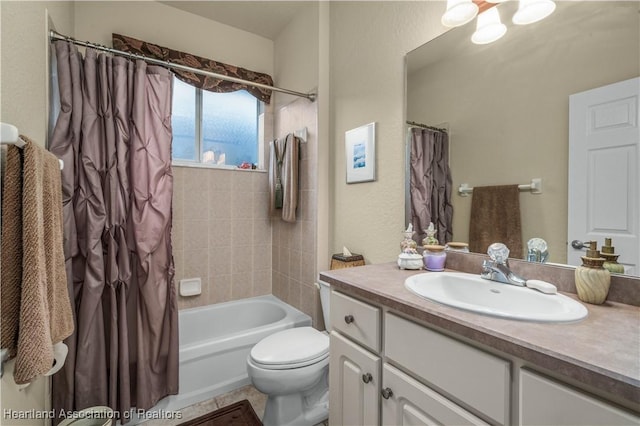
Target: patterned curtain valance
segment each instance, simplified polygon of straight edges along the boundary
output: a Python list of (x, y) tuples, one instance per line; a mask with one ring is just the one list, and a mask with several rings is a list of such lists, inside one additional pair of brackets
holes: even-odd
[[(113, 48), (119, 50), (190, 67), (234, 77), (267, 85), (273, 86), (273, 78), (267, 74), (260, 73), (182, 52), (174, 50), (126, 36), (113, 33), (112, 38)], [(173, 71), (178, 78), (186, 83), (205, 90), (221, 93), (225, 93), (240, 90), (246, 90), (259, 100), (270, 104), (271, 91), (266, 89), (258, 88), (244, 84), (221, 80), (212, 77), (174, 69)]]

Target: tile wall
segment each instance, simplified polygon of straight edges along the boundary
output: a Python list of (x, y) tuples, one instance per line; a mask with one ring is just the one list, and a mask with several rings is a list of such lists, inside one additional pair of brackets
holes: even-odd
[(272, 294), (311, 316), (315, 326), (322, 327), (319, 293), (315, 286), (317, 271), (316, 265), (317, 253), (317, 104), (304, 99), (298, 99), (276, 111), (265, 122), (265, 133), (271, 134), (271, 122), (273, 122), (273, 133), (277, 138), (304, 127), (308, 129), (308, 142), (300, 145), (299, 200), (296, 223), (284, 223), (278, 215), (269, 216), (268, 176), (267, 172), (173, 166), (174, 184), (172, 241), (176, 272), (175, 283), (178, 294), (180, 279), (201, 277), (202, 281), (202, 295), (185, 297), (177, 295), (179, 309), (201, 306), (267, 294)]
[(274, 115), (274, 133), (276, 137), (282, 137), (306, 126), (308, 133), (307, 143), (301, 144), (299, 173), (300, 183), (299, 202), (297, 212), (297, 219), (295, 223), (285, 223), (277, 214), (272, 217), (273, 231), (273, 241), (272, 255), (273, 259), (272, 286), (274, 295), (311, 316), (314, 324), (320, 328), (322, 323), (319, 319), (322, 315), (319, 300), (319, 293), (315, 286), (317, 272), (316, 268), (317, 250), (316, 238), (317, 222), (317, 104), (301, 98), (277, 110)]
[(176, 273), (175, 280), (178, 295), (179, 279), (200, 277), (202, 281), (202, 295), (178, 298), (178, 305), (180, 309), (217, 303), (271, 293), (272, 246), (271, 227), (268, 210), (267, 172), (185, 167), (174, 166), (173, 232), (172, 237)]

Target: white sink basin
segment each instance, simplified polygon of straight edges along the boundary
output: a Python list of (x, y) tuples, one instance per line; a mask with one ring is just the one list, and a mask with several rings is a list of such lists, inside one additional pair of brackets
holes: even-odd
[(405, 282), (405, 286), (411, 291), (424, 298), (446, 305), (482, 314), (518, 320), (544, 322), (569, 322), (581, 320), (587, 316), (587, 309), (580, 303), (566, 296), (559, 294), (544, 294), (533, 289), (500, 283), (484, 279), (479, 276), (465, 273), (439, 272), (431, 272), (411, 276)]

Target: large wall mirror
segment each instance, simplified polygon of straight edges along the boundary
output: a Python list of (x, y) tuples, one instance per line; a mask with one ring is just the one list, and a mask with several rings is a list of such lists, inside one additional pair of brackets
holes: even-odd
[[(568, 183), (569, 95), (640, 76), (640, 2), (586, 1), (558, 1), (556, 11), (544, 20), (525, 26), (512, 25), (511, 18), (519, 2), (510, 1), (497, 6), (503, 21), (508, 27), (506, 35), (490, 45), (474, 45), (470, 39), (475, 27), (473, 22), (445, 33), (407, 55), (407, 120), (450, 129), (450, 164), (453, 182), (453, 241), (467, 241), (469, 233), (471, 198), (458, 196), (459, 184), (467, 183), (471, 186), (526, 184), (533, 178), (542, 178), (543, 194), (520, 193), (520, 201), (523, 241), (537, 236), (546, 240), (549, 247), (549, 262), (567, 264)], [(640, 222), (636, 208), (634, 221)]]

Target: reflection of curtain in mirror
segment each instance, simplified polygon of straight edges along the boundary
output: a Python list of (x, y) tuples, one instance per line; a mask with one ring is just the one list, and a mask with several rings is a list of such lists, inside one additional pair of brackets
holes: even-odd
[(411, 222), (416, 232), (415, 236), (420, 243), (425, 236), (424, 231), (432, 221), (437, 229), (436, 235), (441, 245), (452, 240), (452, 224), (453, 210), (451, 202), (451, 196), (452, 180), (448, 161), (449, 155), (449, 148), (448, 133), (431, 129), (411, 128), (410, 155), (410, 187), (411, 209)]

